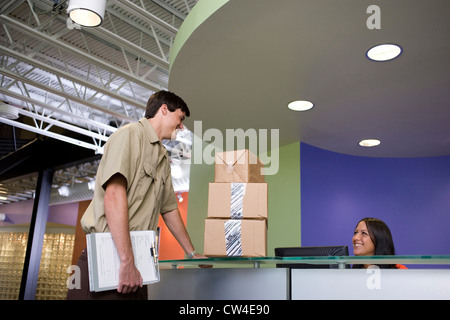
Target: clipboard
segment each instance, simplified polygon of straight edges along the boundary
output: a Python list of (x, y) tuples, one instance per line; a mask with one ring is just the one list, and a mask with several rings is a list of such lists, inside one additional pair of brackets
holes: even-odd
[[(86, 234), (90, 291), (95, 291), (97, 292), (116, 289), (119, 282), (119, 273), (120, 261), (111, 233), (92, 233)], [(159, 282), (159, 265), (158, 261), (159, 253), (159, 231), (148, 230), (146, 231), (131, 231), (130, 235), (136, 267), (139, 271), (143, 279), (143, 285)]]

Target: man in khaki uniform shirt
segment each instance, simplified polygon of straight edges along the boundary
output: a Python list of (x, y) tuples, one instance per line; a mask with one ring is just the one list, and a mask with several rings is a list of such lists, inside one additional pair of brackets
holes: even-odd
[(84, 251), (77, 264), (82, 263), (82, 288), (69, 290), (68, 299), (147, 299), (147, 288), (142, 286), (142, 277), (135, 266), (129, 231), (136, 230), (156, 230), (160, 213), (165, 223), (190, 258), (205, 258), (195, 252), (178, 210), (178, 204), (172, 184), (169, 156), (160, 140), (175, 138), (177, 129), (183, 129), (183, 119), (191, 113), (183, 100), (171, 92), (161, 91), (151, 96), (148, 102), (145, 117), (138, 122), (126, 125), (111, 135), (104, 148), (104, 153), (97, 172), (94, 198), (81, 219), (81, 223), (84, 233), (111, 232), (120, 258), (119, 284), (117, 291), (99, 292), (89, 292), (88, 284), (87, 265), (83, 259)]
[(178, 203), (173, 189), (168, 154), (149, 122), (146, 118), (142, 118), (138, 123), (129, 124), (123, 127), (110, 137), (105, 147), (105, 152), (108, 156), (103, 159), (98, 168), (96, 179), (96, 191), (94, 195), (94, 200), (87, 209), (81, 221), (82, 226), (85, 233), (104, 232), (110, 232), (104, 210), (105, 184), (116, 174), (120, 174), (127, 180), (127, 194), (129, 225), (129, 230), (156, 230), (159, 213), (165, 213), (178, 208)]

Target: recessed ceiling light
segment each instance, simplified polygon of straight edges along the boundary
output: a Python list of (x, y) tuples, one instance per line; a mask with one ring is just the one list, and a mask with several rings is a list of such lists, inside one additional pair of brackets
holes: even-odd
[(393, 44), (383, 44), (375, 46), (368, 50), (366, 54), (369, 59), (376, 61), (388, 61), (393, 59), (397, 57), (402, 53), (402, 49), (400, 46)]
[(312, 102), (304, 100), (299, 100), (291, 102), (288, 104), (288, 108), (295, 111), (306, 111), (312, 109), (314, 105)]
[(365, 147), (372, 147), (380, 145), (381, 141), (377, 139), (365, 139), (359, 142), (359, 144), (360, 146)]

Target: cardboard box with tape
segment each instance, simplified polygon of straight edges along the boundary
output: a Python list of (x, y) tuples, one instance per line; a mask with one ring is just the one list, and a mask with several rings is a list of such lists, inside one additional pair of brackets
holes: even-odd
[(228, 151), (215, 154), (215, 182), (265, 182), (265, 178), (263, 174), (264, 166), (256, 155), (255, 155), (247, 149), (242, 150)]
[(268, 187), (263, 174), (263, 165), (257, 157), (248, 150), (240, 150), (215, 153), (215, 182), (209, 184), (208, 205), (208, 217), (205, 221), (204, 246), (204, 255), (214, 257), (266, 257), (267, 249)]
[(208, 204), (208, 218), (239, 219), (267, 219), (268, 215), (268, 183), (209, 183)]
[(205, 219), (204, 255), (212, 257), (216, 256), (239, 257), (265, 257), (267, 254), (267, 220), (255, 220), (217, 219)]

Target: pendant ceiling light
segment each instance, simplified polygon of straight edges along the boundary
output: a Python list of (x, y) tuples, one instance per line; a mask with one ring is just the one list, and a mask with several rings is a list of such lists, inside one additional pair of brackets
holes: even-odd
[(69, 16), (72, 21), (82, 26), (91, 27), (95, 27), (100, 25), (103, 21), (105, 10), (106, 4), (106, 0), (70, 0), (69, 5), (67, 11)]

